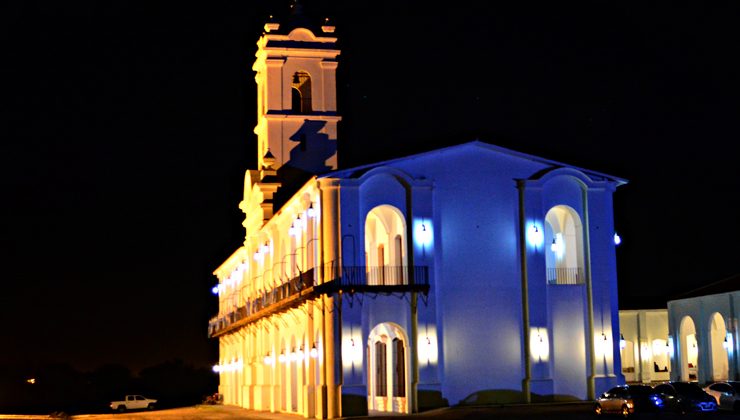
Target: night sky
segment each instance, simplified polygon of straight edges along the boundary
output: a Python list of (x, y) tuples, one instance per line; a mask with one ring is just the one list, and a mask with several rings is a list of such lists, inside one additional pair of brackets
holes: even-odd
[[(202, 367), (217, 360), (217, 341), (207, 339), (207, 321), (217, 310), (212, 271), (243, 242), (241, 199), (244, 171), (255, 166), (256, 87), (251, 67), (264, 20), (287, 11), (289, 0), (179, 3), (9, 1), (0, 4), (0, 204), (0, 327), (0, 365), (30, 366), (51, 362), (69, 363), (83, 370), (114, 362), (135, 370), (175, 358)], [(621, 177), (630, 181), (615, 193), (615, 225), (624, 242), (617, 248), (620, 307), (664, 307), (666, 299), (740, 272), (740, 173), (738, 69), (738, 2), (698, 2), (660, 5), (649, 2), (592, 1), (580, 4), (512, 2), (518, 6), (462, 1), (441, 9), (432, 2), (304, 0), (305, 9), (333, 19), (339, 39), (339, 164), (344, 168), (479, 139), (497, 145)]]

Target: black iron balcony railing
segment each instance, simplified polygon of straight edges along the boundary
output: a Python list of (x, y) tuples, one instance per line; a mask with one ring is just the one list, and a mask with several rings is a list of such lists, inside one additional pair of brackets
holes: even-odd
[(338, 292), (357, 293), (368, 292), (383, 293), (428, 292), (429, 288), (428, 266), (390, 266), (376, 267), (354, 266), (341, 266), (333, 262), (324, 265), (317, 270), (311, 269), (251, 299), (246, 299), (244, 304), (221, 316), (215, 317), (209, 322), (208, 332), (209, 338), (221, 335), (268, 315), (295, 307), (306, 300), (325, 294)]
[(583, 273), (583, 269), (579, 267), (563, 267), (559, 268), (547, 268), (547, 284), (570, 285), (585, 284), (585, 277)]
[(389, 265), (372, 267), (360, 266), (338, 266), (332, 263), (324, 264), (324, 285), (337, 289), (351, 292), (367, 290), (378, 291), (405, 291), (426, 291), (429, 287), (429, 267), (423, 266), (393, 266)]

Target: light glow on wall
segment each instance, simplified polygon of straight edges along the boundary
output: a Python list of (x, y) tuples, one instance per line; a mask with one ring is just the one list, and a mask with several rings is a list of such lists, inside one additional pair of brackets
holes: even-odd
[(363, 343), (358, 333), (348, 332), (342, 337), (342, 365), (347, 369), (354, 367), (361, 367), (363, 358)]
[(723, 343), (723, 346), (728, 353), (732, 352), (733, 348), (733, 337), (731, 332), (727, 332)]
[(535, 222), (530, 222), (527, 226), (526, 230), (527, 234), (527, 241), (531, 247), (537, 248), (542, 245), (544, 240), (544, 231), (543, 227)]
[[(651, 358), (653, 353), (653, 351), (648, 343), (645, 342), (641, 344), (641, 347), (642, 357), (646, 359), (646, 360)], [(656, 344), (657, 343), (653, 342), (653, 349), (655, 349)]]
[(433, 233), (431, 221), (428, 219), (421, 218), (414, 221), (414, 239), (415, 243), (419, 246), (427, 247), (432, 245), (433, 239)]
[(549, 358), (549, 341), (547, 328), (531, 327), (530, 330), (530, 349), (531, 357), (541, 362), (546, 362)]
[(438, 361), (438, 343), (435, 325), (424, 327), (424, 332), (420, 327), (420, 331), (417, 337), (417, 350), (419, 363), (432, 364), (436, 364)]
[(609, 358), (613, 356), (612, 341), (608, 335), (603, 332), (595, 337), (595, 352), (598, 357), (604, 357)]

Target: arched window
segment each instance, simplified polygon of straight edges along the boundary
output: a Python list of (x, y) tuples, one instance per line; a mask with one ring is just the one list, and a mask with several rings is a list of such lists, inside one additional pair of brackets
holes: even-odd
[(395, 207), (388, 205), (381, 205), (373, 209), (368, 213), (365, 224), (365, 242), (367, 285), (394, 285), (407, 284), (406, 241), (406, 223), (400, 211)]
[(379, 397), (383, 397), (387, 396), (387, 378), (386, 374), (387, 370), (387, 361), (386, 344), (382, 341), (377, 341), (375, 344), (375, 381), (376, 387), (375, 392), (375, 396)]
[(405, 353), (403, 341), (397, 338), (392, 339), (393, 345), (393, 359), (394, 367), (393, 390), (393, 397), (405, 397), (405, 384), (406, 380), (405, 359)]
[(292, 94), (291, 99), (291, 108), (294, 113), (304, 114), (312, 112), (311, 85), (311, 79), (309, 74), (305, 72), (300, 71), (295, 73), (292, 78), (291, 91)]
[(550, 209), (545, 217), (546, 223), (545, 242), (547, 246), (545, 254), (547, 271), (547, 283), (552, 284), (581, 284), (585, 281), (583, 265), (584, 258), (583, 243), (583, 227), (579, 216), (576, 211), (567, 206), (559, 205)]

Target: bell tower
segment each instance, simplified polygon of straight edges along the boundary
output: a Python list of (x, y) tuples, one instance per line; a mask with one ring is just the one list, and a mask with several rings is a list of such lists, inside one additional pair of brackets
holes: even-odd
[(337, 113), (336, 73), (340, 51), (336, 46), (337, 38), (333, 36), (335, 27), (329, 24), (328, 18), (314, 24), (303, 12), (302, 7), (296, 0), (291, 7), (290, 15), (281, 21), (271, 19), (264, 25), (264, 32), (257, 43), (258, 48), (253, 66), (257, 88), (257, 124), (254, 130), (258, 143), (258, 171), (262, 172), (260, 179), (273, 175), (278, 182), (283, 183), (330, 171), (337, 168), (337, 125), (341, 118)]

